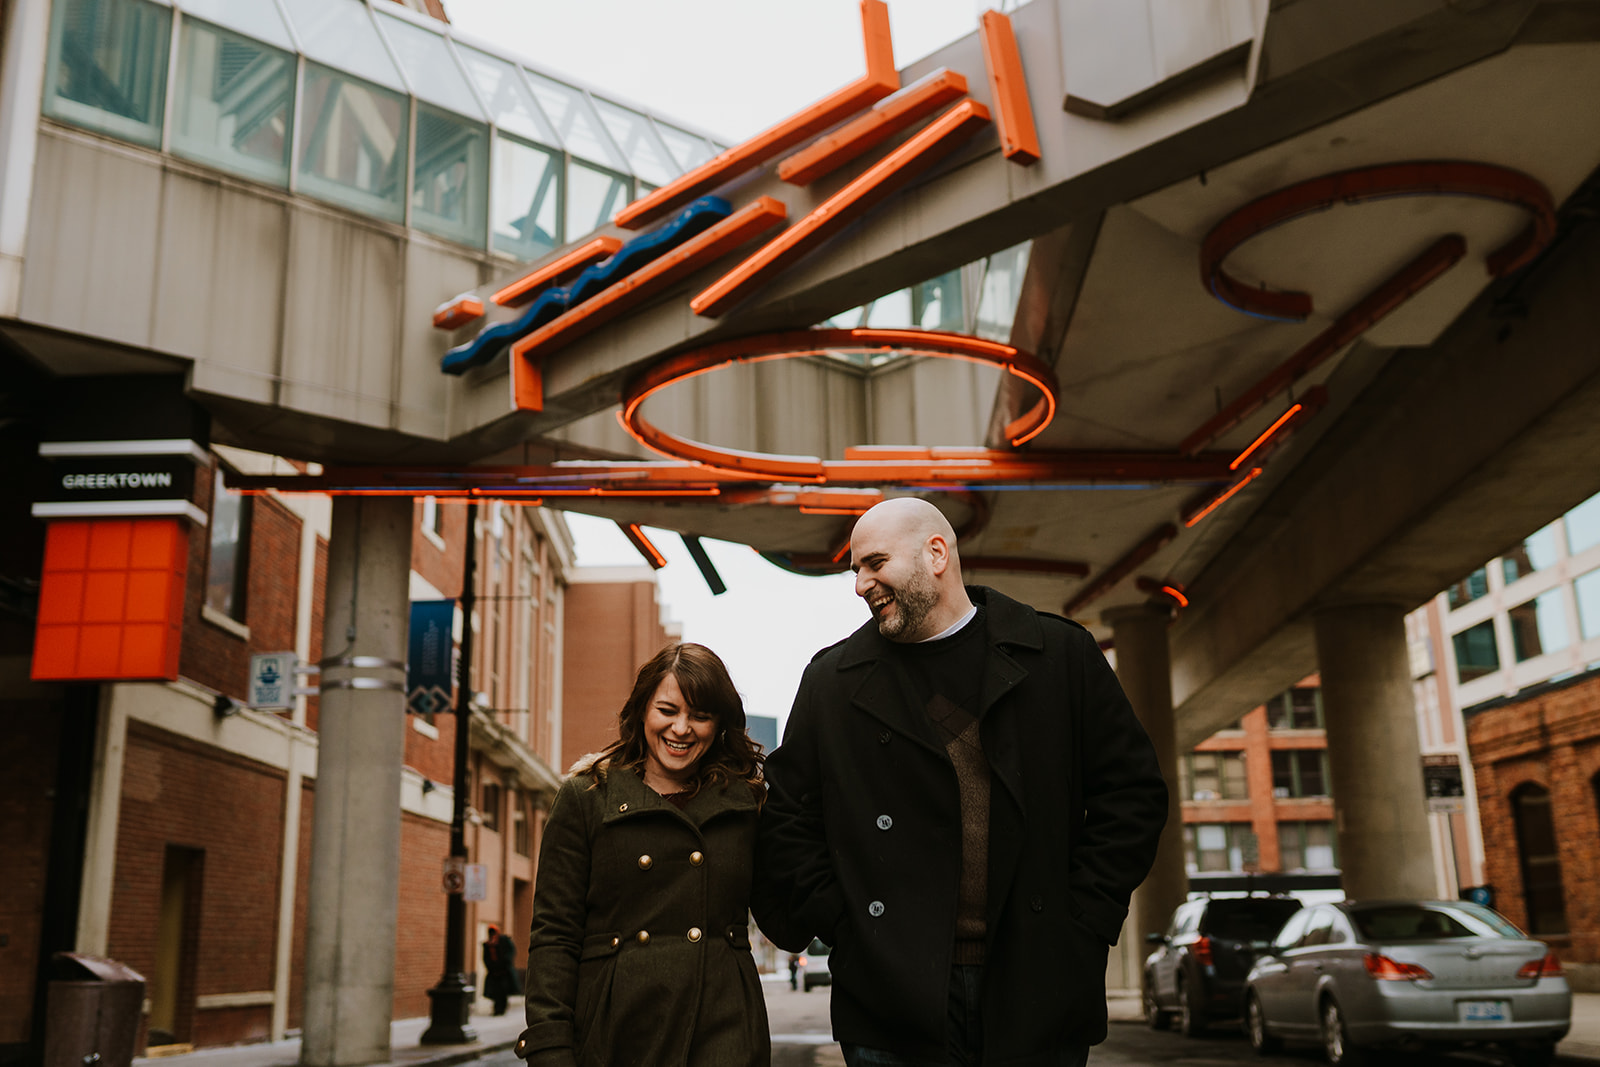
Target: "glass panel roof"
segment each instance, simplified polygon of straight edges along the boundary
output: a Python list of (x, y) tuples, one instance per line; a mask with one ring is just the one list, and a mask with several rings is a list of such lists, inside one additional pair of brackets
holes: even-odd
[(612, 137), (629, 161), (634, 174), (659, 187), (681, 174), (681, 169), (653, 130), (647, 116), (594, 96), (594, 104)]
[(560, 141), (533, 100), (516, 68), (509, 62), (469, 46), (456, 43), (455, 47), (468, 73), (488, 107), (492, 121), (503, 130), (555, 147), (560, 147)]
[(297, 50), (275, 4), (269, 2), (240, 4), (231, 0), (183, 0), (180, 6), (183, 11), (222, 27), (233, 30), (291, 52)]
[(678, 164), (684, 171), (688, 171), (712, 158), (718, 151), (704, 138), (657, 120), (654, 124), (657, 131), (672, 153)]
[(390, 15), (378, 13), (378, 24), (392, 46), (416, 96), (443, 108), (481, 120), (486, 119), (483, 111), (449, 49), (443, 36)]
[(570, 153), (629, 174), (631, 170), (612, 145), (582, 91), (525, 68), (532, 91), (548, 119), (554, 124), (557, 134)]
[(307, 57), (403, 93), (409, 91), (394, 64), (362, 0), (283, 0)]

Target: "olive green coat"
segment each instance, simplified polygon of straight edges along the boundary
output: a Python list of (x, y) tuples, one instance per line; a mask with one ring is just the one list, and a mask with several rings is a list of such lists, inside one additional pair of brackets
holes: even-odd
[(569, 777), (557, 793), (545, 825), (538, 866), (526, 984), (527, 1023), (515, 1051), (537, 1067), (675, 1067), (766, 1067), (770, 1062), (770, 1041), (762, 991), (749, 948), (748, 915), (758, 803), (748, 784), (706, 788), (680, 811), (628, 771), (616, 771), (597, 782), (592, 772)]

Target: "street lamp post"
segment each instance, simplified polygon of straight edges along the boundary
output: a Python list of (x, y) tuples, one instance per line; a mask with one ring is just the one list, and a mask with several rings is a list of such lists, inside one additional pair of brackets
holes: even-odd
[[(468, 501), (463, 586), (460, 598), (463, 626), (457, 670), (456, 716), (454, 754), (454, 799), (450, 838), (450, 856), (458, 870), (466, 863), (465, 825), (468, 785), (468, 763), (471, 707), (471, 660), (473, 649), (472, 615), (475, 607), (476, 528), (477, 504), (476, 499)], [(429, 1026), (420, 1037), (421, 1044), (448, 1045), (476, 1042), (477, 1034), (468, 1024), (476, 987), (467, 978), (465, 925), (466, 913), (462, 884), (451, 886), (447, 898), (445, 964), (441, 981), (427, 992), (431, 1001)]]

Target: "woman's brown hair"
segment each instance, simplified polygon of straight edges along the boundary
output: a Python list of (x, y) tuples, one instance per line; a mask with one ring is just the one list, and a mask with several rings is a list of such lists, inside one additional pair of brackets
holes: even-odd
[(743, 702), (722, 660), (706, 646), (686, 642), (667, 645), (640, 668), (631, 691), (619, 714), (619, 738), (599, 754), (598, 767), (638, 771), (644, 766), (647, 750), (643, 721), (656, 690), (667, 675), (672, 675), (690, 708), (715, 718), (718, 733), (695, 768), (690, 793), (697, 793), (705, 786), (744, 781), (763, 794), (761, 766), (765, 758), (761, 746), (748, 738)]

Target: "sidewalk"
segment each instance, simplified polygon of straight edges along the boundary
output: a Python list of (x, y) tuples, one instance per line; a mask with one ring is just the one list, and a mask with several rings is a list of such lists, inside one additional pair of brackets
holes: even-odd
[[(1590, 1061), (1600, 1064), (1600, 993), (1573, 993), (1572, 1027), (1568, 1037), (1557, 1046), (1557, 1056), (1574, 1061)], [(1143, 1023), (1144, 1017), (1139, 991), (1113, 990), (1108, 993), (1108, 1011), (1112, 1022)]]
[[(427, 1017), (398, 1020), (391, 1024), (391, 1056), (383, 1067), (437, 1067), (469, 1061), (491, 1053), (511, 1049), (524, 1026), (523, 997), (512, 997), (507, 1015), (495, 1017), (488, 1002), (480, 999), (475, 1005), (469, 1024), (477, 1035), (477, 1042), (465, 1045), (420, 1045), (420, 1037), (431, 1021)], [(282, 1041), (200, 1049), (185, 1053), (134, 1058), (136, 1067), (297, 1067), (302, 1043), (296, 1036)]]

